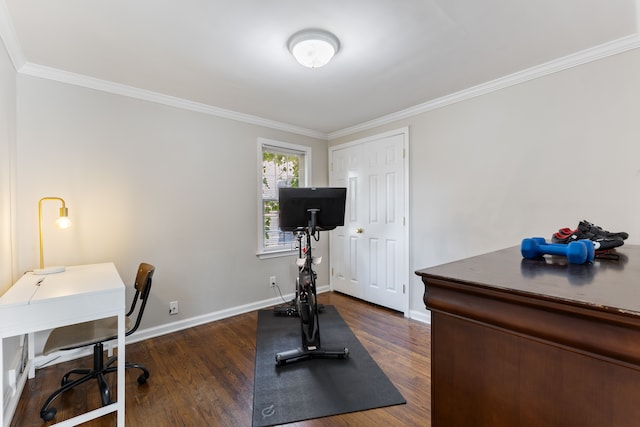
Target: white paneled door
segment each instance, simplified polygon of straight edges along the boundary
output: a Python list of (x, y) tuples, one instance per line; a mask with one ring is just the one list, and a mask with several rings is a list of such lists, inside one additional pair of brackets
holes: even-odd
[(408, 275), (406, 191), (407, 187), (406, 158), (408, 131), (404, 129), (364, 140), (331, 148), (330, 186), (347, 187), (347, 198), (345, 218), (345, 225), (331, 232), (330, 261), (332, 289), (387, 307), (407, 313), (408, 309), (407, 281)]

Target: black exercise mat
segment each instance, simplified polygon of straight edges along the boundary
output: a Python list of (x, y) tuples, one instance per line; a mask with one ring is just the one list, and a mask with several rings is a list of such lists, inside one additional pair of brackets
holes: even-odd
[(276, 316), (272, 310), (260, 310), (258, 317), (257, 344), (254, 386), (253, 415), (253, 427), (260, 427), (294, 422), (309, 419), (406, 403), (406, 401), (361, 344), (333, 306), (327, 306), (319, 316), (321, 344), (323, 349), (339, 349), (347, 347), (349, 351), (349, 359), (314, 359), (300, 361), (278, 367), (274, 364), (276, 353), (301, 347), (300, 319), (296, 317)]

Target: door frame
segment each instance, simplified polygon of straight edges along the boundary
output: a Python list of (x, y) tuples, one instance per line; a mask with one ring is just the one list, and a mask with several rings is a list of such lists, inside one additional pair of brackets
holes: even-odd
[[(403, 313), (405, 317), (410, 318), (410, 295), (411, 291), (410, 280), (410, 270), (409, 253), (410, 243), (409, 239), (410, 233), (410, 225), (409, 210), (410, 206), (409, 201), (409, 189), (410, 185), (409, 180), (409, 127), (407, 126), (351, 141), (337, 145), (328, 148), (328, 166), (329, 182), (331, 182), (332, 176), (332, 169), (334, 152), (338, 150), (372, 142), (373, 141), (397, 135), (403, 135), (404, 139), (403, 144), (404, 153), (403, 158), (404, 178), (404, 227), (403, 231), (405, 260), (404, 258), (403, 284), (404, 290)], [(331, 260), (329, 256), (329, 285), (332, 292), (334, 289)], [(330, 252), (332, 247), (329, 247)]]

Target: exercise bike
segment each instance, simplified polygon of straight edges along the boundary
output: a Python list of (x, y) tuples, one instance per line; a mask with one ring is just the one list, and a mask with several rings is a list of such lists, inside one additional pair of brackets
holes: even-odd
[(312, 238), (319, 242), (320, 230), (316, 228), (316, 216), (320, 209), (307, 209), (311, 218), (307, 227), (295, 231), (299, 249), (299, 257), (296, 262), (298, 269), (298, 275), (296, 279), (295, 308), (300, 319), (302, 346), (295, 349), (277, 353), (275, 357), (277, 367), (292, 362), (314, 358), (338, 358), (343, 359), (348, 358), (349, 352), (348, 348), (334, 349), (325, 349), (321, 347), (316, 288), (316, 281), (317, 275), (312, 266), (320, 263), (320, 258), (312, 257)]

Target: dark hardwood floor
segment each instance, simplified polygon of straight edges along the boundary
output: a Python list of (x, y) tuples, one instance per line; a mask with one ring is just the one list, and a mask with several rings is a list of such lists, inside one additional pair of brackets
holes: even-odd
[[(133, 427), (196, 426), (250, 426), (252, 421), (253, 386), (257, 312), (252, 312), (133, 344), (127, 345), (127, 360), (145, 364), (152, 374), (145, 385), (139, 387), (136, 381), (138, 373), (134, 371), (126, 373), (126, 425)], [(407, 319), (400, 314), (338, 293), (319, 294), (319, 303), (334, 305), (363, 345), (406, 399), (407, 404), (293, 423), (288, 426), (311, 427), (326, 426), (430, 426), (430, 326)], [(11, 426), (15, 427), (52, 425), (43, 422), (39, 416), (40, 407), (49, 394), (56, 388), (65, 372), (72, 368), (92, 364), (88, 357), (38, 370), (34, 379), (28, 380), (23, 392)], [(57, 422), (98, 407), (100, 400), (95, 382), (90, 381), (58, 398), (53, 405), (58, 408)], [(116, 414), (110, 414), (82, 425), (93, 427), (111, 427), (116, 425)], [(115, 383), (112, 390), (115, 396)]]

